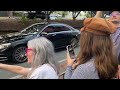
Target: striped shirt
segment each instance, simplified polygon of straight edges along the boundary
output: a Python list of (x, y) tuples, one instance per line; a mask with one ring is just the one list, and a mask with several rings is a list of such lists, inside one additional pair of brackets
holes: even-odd
[(94, 60), (95, 59), (91, 59), (91, 60), (85, 63), (78, 66), (77, 67), (73, 72), (72, 67), (73, 66), (67, 66), (64, 78), (67, 79), (99, 79), (98, 73), (95, 67)]
[(120, 27), (118, 27), (115, 33), (111, 34), (111, 38), (113, 43), (113, 49), (115, 50), (114, 53), (117, 57), (119, 56), (120, 52)]

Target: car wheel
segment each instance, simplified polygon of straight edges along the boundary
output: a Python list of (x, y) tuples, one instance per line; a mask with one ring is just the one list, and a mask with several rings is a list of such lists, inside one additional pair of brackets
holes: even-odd
[(19, 46), (15, 48), (12, 55), (12, 61), (20, 63), (27, 61), (27, 58), (25, 54), (26, 48), (26, 46)]
[(76, 38), (74, 38), (71, 40), (71, 44), (74, 48), (77, 47), (78, 42)]

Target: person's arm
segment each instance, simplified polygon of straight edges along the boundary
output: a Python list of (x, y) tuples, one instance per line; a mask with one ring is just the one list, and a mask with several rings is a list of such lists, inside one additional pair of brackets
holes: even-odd
[(73, 66), (75, 65), (76, 66), (77, 63), (74, 62), (74, 59), (71, 59), (68, 51), (67, 52), (67, 68), (66, 69), (64, 78), (66, 79), (70, 79), (72, 75), (72, 70), (73, 72), (72, 68), (75, 68)]
[(29, 68), (25, 68), (20, 66), (13, 65), (1, 64), (0, 65), (0, 69), (2, 69), (13, 72), (19, 74), (23, 75), (27, 75), (29, 71)]
[(113, 54), (117, 56), (118, 59), (120, 52), (120, 48), (119, 50), (120, 46), (120, 30), (119, 32), (120, 29), (118, 29), (115, 33), (111, 34), (111, 38), (113, 43)]
[(70, 79), (72, 75), (72, 66), (67, 66), (64, 77), (64, 79)]
[(118, 61), (118, 65), (119, 63), (118, 68), (118, 72), (116, 76), (119, 80), (120, 78), (120, 60), (119, 60), (120, 58), (119, 54), (120, 56), (120, 49), (119, 51), (120, 45), (120, 31), (119, 33), (120, 28), (118, 31), (117, 29), (117, 32), (113, 34), (111, 34), (111, 38), (113, 43), (113, 53), (116, 57), (117, 55)]
[(102, 18), (103, 16), (103, 11), (97, 11), (95, 16), (93, 17), (98, 18)]

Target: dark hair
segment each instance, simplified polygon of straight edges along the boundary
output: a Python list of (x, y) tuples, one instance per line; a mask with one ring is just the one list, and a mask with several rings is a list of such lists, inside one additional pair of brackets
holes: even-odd
[(116, 73), (118, 68), (118, 64), (117, 59), (113, 56), (112, 47), (112, 43), (110, 37), (110, 35), (96, 35), (92, 33), (86, 31), (82, 31), (84, 32), (81, 32), (80, 43), (80, 51), (78, 55), (78, 63), (79, 63), (78, 65), (85, 63), (90, 60), (90, 59), (94, 57), (95, 61), (94, 62), (99, 75), (100, 79), (110, 79), (114, 77)]

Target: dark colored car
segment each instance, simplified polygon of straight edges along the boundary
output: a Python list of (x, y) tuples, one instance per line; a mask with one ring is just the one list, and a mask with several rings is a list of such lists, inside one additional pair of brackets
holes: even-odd
[(80, 36), (80, 31), (68, 25), (60, 23), (49, 23), (46, 22), (42, 23), (36, 23), (26, 28), (20, 32), (7, 34), (2, 36), (0, 36), (0, 60), (11, 60), (15, 62), (23, 62), (27, 60), (26, 56), (25, 55), (25, 51), (27, 46), (27, 42), (32, 39), (34, 38), (38, 38), (42, 36), (45, 37), (50, 40), (53, 44), (55, 48), (56, 49), (60, 48), (65, 47), (68, 45), (72, 44), (75, 47), (77, 44), (79, 40)]

